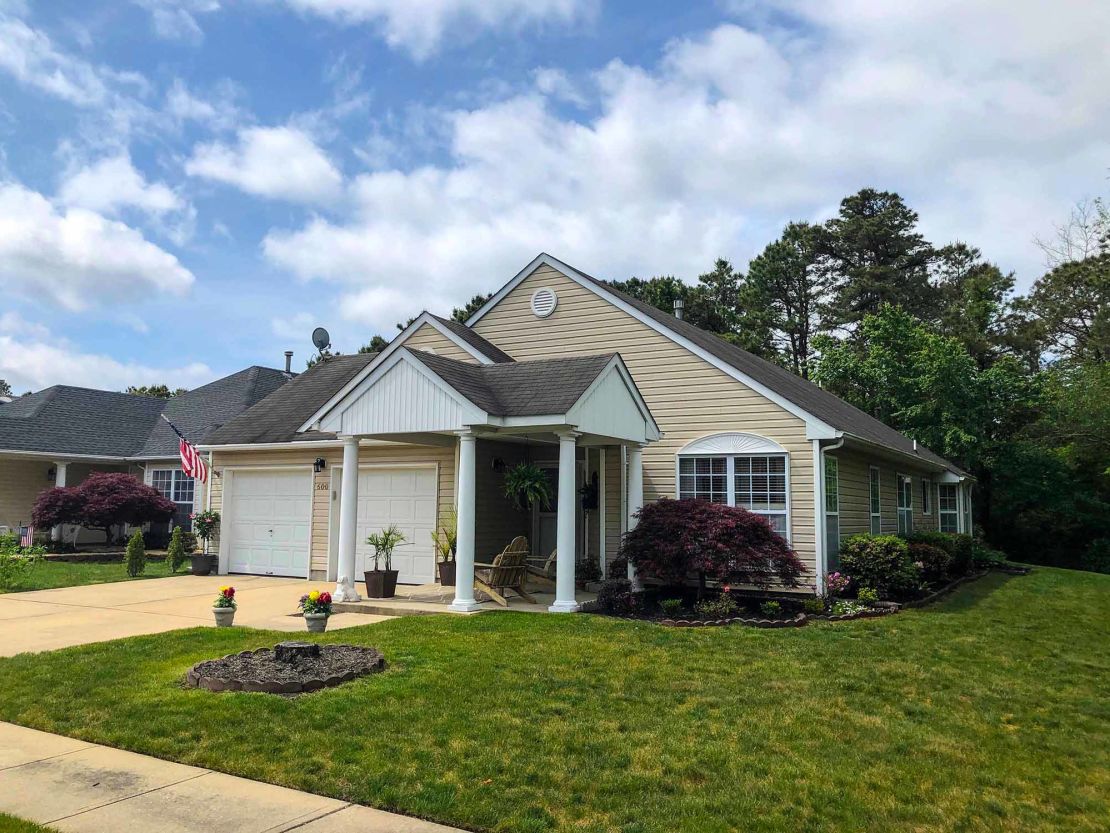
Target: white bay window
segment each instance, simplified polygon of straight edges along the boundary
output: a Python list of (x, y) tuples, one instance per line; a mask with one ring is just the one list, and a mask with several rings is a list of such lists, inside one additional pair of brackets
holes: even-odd
[(701, 499), (743, 508), (766, 517), (777, 533), (790, 540), (788, 454), (781, 446), (765, 438), (749, 434), (729, 433), (703, 438), (691, 443), (679, 453), (677, 461), (677, 497)]

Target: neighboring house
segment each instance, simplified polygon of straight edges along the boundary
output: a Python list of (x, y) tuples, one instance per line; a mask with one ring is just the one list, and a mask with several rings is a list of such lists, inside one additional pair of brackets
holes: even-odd
[[(223, 510), (220, 571), (357, 580), (371, 562), (366, 535), (393, 522), (401, 526), (408, 540), (393, 556), (402, 583), (434, 581), (433, 529), (458, 517), (458, 584), (455, 609), (473, 609), (468, 563), (490, 560), (515, 534), (527, 535), (536, 554), (559, 553), (555, 610), (573, 610), (575, 565), (588, 560), (610, 574), (622, 535), (643, 503), (665, 497), (698, 497), (746, 507), (765, 516), (789, 540), (808, 568), (807, 586), (818, 590), (844, 536), (858, 532), (921, 529), (970, 530), (970, 478), (965, 472), (835, 396), (682, 320), (635, 300), (547, 255), (539, 255), (463, 325), (423, 312), (379, 354), (341, 356), (322, 362), (215, 432), (204, 447), (213, 453), (212, 503)], [(559, 498), (551, 506), (520, 513), (503, 496), (503, 473), (525, 459), (547, 468)], [(601, 498), (595, 511), (583, 511), (578, 489), (596, 479)]]
[[(251, 367), (168, 400), (69, 386), (54, 386), (0, 405), (0, 526), (15, 529), (30, 522), (33, 505), (40, 491), (57, 486), (76, 486), (93, 472), (129, 472), (156, 488), (179, 507), (172, 522), (190, 530), (189, 514), (204, 501), (201, 487), (181, 471), (177, 437), (161, 417), (164, 413), (193, 443), (202, 441), (213, 429), (229, 421), (285, 384), (295, 374), (262, 367)], [(103, 542), (103, 532), (80, 529), (80, 543)], [(58, 530), (54, 534), (69, 537), (73, 530)]]

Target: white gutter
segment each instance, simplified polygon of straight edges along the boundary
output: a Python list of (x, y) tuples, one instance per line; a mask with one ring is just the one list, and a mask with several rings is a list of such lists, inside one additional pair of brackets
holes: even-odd
[(816, 583), (818, 595), (825, 592), (825, 575), (828, 570), (827, 535), (825, 503), (825, 478), (824, 453), (842, 448), (846, 438), (842, 435), (832, 444), (822, 449), (820, 439), (813, 439), (814, 472), (815, 528), (815, 557), (817, 572)]

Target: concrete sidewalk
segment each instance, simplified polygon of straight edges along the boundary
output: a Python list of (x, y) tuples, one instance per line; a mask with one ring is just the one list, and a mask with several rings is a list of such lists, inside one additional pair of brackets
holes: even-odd
[[(206, 576), (181, 575), (169, 577), (4, 594), (0, 594), (0, 656), (11, 656), (19, 653), (52, 650), (69, 646), (204, 625), (215, 626), (211, 606), (220, 586), (235, 585), (239, 607), (235, 619), (235, 625), (295, 632), (305, 630), (304, 619), (296, 615), (298, 597), (310, 589), (330, 589), (328, 582), (311, 582), (301, 579), (238, 575)], [(329, 630), (381, 621), (389, 617), (339, 612), (328, 621)]]
[(458, 833), (456, 829), (316, 795), (183, 765), (0, 722), (0, 811), (73, 833), (134, 830), (146, 833), (211, 833), (218, 830), (239, 833), (277, 833), (294, 830), (312, 833)]

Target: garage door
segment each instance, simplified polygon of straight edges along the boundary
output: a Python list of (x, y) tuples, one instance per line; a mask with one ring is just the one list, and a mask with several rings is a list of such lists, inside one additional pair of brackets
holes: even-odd
[(234, 472), (231, 486), (230, 507), (225, 507), (225, 516), (230, 519), (229, 572), (302, 577), (307, 576), (310, 548), (309, 523), (311, 504), (311, 476), (307, 471), (283, 472)]
[[(364, 543), (367, 536), (395, 523), (405, 535), (405, 542), (393, 552), (392, 567), (399, 571), (398, 582), (406, 584), (423, 584), (435, 581), (435, 556), (431, 535), (435, 528), (437, 513), (437, 472), (434, 466), (414, 468), (383, 468), (361, 469), (359, 479), (357, 570), (356, 580), (361, 580), (363, 571), (373, 568), (373, 549)], [(333, 530), (337, 531), (338, 523), (333, 523)]]

